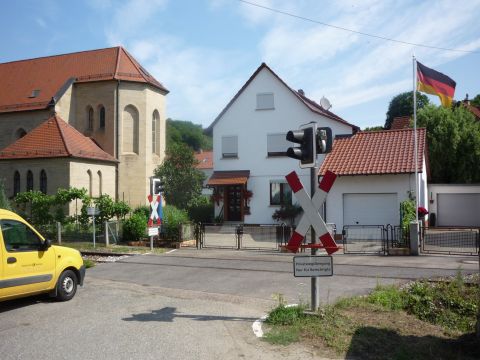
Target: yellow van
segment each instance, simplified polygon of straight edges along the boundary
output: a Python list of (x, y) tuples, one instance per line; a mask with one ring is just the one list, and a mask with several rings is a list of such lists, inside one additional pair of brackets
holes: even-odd
[(11, 211), (0, 209), (0, 301), (12, 299), (42, 293), (47, 293), (61, 301), (71, 300), (77, 291), (77, 285), (83, 285), (85, 274), (85, 268), (80, 252), (74, 249), (58, 246), (52, 246), (50, 240), (45, 239), (25, 220)]

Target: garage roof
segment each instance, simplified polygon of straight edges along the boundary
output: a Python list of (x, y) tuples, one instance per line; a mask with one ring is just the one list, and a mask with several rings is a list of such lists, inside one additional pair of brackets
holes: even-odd
[[(339, 176), (352, 175), (371, 175), (390, 174), (415, 173), (414, 158), (414, 129), (402, 129), (400, 130), (377, 131), (367, 132), (360, 132), (350, 137), (338, 138), (334, 140), (332, 152), (328, 154), (320, 169), (319, 174), (323, 176), (328, 169)], [(418, 167), (418, 171), (422, 172), (422, 166), (424, 157), (426, 153), (426, 130), (423, 128), (417, 129), (418, 139), (418, 155), (417, 159)], [(428, 170), (428, 157), (426, 160)]]

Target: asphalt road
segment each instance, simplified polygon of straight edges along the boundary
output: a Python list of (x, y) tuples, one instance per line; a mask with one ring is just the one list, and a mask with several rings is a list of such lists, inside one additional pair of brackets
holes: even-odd
[[(2, 360), (17, 359), (268, 359), (310, 359), (317, 358), (312, 349), (299, 346), (277, 347), (266, 344), (254, 336), (251, 327), (254, 321), (276, 304), (271, 294), (283, 293), (289, 302), (309, 301), (310, 283), (309, 278), (293, 278), (291, 255), (250, 252), (202, 250), (180, 250), (164, 256), (145, 255), (134, 256), (120, 262), (100, 265), (88, 270), (85, 285), (71, 302), (59, 303), (40, 297), (0, 303), (0, 352)], [(334, 276), (320, 279), (322, 302), (331, 301), (340, 296), (367, 292), (378, 284), (400, 282), (415, 278), (455, 274), (460, 266), (466, 272), (478, 272), (478, 263), (474, 257), (403, 257), (344, 256), (334, 256)]]

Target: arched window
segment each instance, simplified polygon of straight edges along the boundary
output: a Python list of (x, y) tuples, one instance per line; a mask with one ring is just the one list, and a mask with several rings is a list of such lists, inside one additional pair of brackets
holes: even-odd
[(94, 126), (94, 111), (92, 107), (90, 105), (87, 109), (87, 130), (93, 130)]
[(102, 104), (99, 109), (99, 127), (100, 129), (104, 129), (105, 127), (105, 108)]
[(42, 193), (47, 194), (47, 176), (46, 171), (42, 169), (40, 173), (40, 190)]
[(93, 179), (92, 178), (92, 174), (91, 170), (88, 170), (87, 172), (89, 179), (88, 178), (89, 182), (88, 191), (90, 197), (92, 197), (92, 183)]
[(17, 171), (16, 170), (14, 174), (13, 189), (13, 195), (16, 196), (20, 191), (20, 173)]
[(33, 175), (32, 171), (28, 170), (27, 174), (27, 178), (26, 189), (28, 191), (33, 191)]
[(27, 133), (23, 128), (19, 128), (15, 133), (15, 140), (17, 140), (25, 136)]
[(123, 115), (122, 138), (122, 153), (139, 153), (139, 114), (137, 109), (133, 105), (128, 105), (124, 110)]
[(99, 196), (103, 195), (102, 194), (102, 174), (100, 170), (97, 172), (98, 176), (99, 192)]
[(156, 109), (153, 113), (152, 118), (152, 153), (154, 153), (158, 155), (160, 154), (160, 118), (159, 114), (157, 110)]

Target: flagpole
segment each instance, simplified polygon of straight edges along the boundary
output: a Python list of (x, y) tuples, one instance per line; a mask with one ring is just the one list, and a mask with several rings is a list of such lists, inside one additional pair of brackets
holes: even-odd
[(419, 220), (418, 216), (419, 200), (419, 195), (418, 172), (418, 154), (417, 131), (417, 105), (416, 98), (417, 76), (417, 65), (415, 55), (413, 55), (413, 106), (414, 114), (413, 112), (414, 118), (414, 155), (415, 177), (415, 207), (416, 221), (418, 225)]

